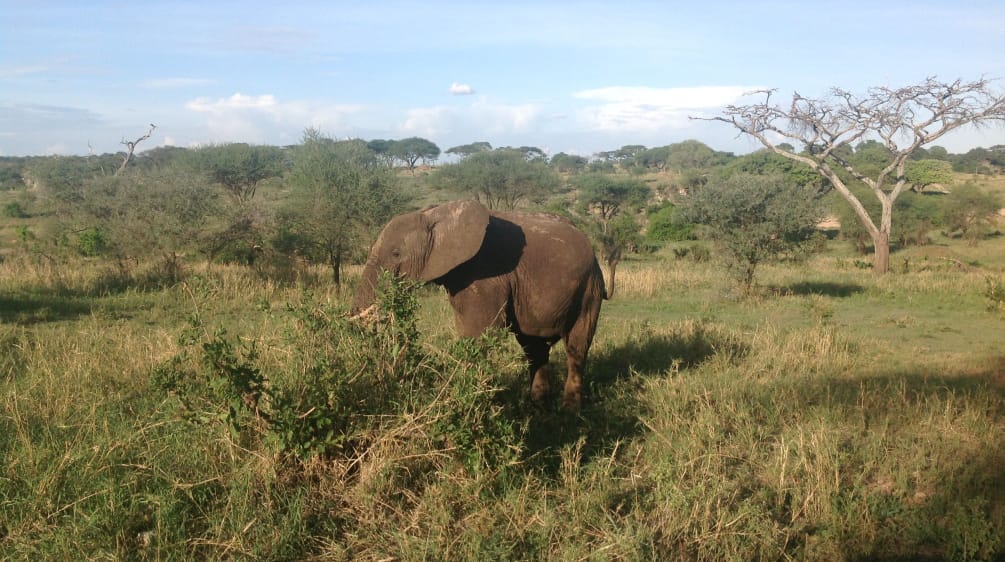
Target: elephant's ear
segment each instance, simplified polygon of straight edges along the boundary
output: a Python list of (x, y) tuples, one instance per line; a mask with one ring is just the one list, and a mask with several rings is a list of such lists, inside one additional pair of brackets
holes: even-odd
[(420, 274), (420, 279), (427, 282), (441, 277), (456, 267), (474, 257), (480, 248), (489, 222), (489, 213), (486, 207), (475, 201), (457, 201), (429, 208), (421, 212), (431, 232), (431, 246), (425, 266)]

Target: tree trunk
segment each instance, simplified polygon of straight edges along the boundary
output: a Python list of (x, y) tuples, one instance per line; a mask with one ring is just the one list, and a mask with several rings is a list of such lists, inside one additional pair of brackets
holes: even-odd
[(336, 287), (341, 287), (341, 252), (337, 250), (330, 253), (330, 265), (332, 269), (333, 283)]
[(889, 269), (890, 247), (889, 232), (880, 231), (878, 235), (873, 237), (874, 251), (874, 264), (873, 271), (877, 274), (886, 274)]

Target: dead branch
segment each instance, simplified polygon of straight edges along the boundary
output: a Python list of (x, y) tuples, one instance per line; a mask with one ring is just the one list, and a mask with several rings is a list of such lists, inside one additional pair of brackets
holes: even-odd
[(127, 150), (122, 162), (115, 174), (117, 175), (123, 171), (132, 157), (136, 146), (141, 142), (150, 138), (153, 132), (156, 128), (156, 125), (151, 123), (148, 132), (133, 141), (127, 141), (124, 139), (119, 143), (126, 146)]

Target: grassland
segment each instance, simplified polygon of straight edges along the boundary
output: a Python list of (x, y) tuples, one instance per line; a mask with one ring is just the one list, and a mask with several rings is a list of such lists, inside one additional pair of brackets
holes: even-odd
[[(879, 278), (860, 266), (839, 242), (806, 264), (763, 268), (759, 297), (735, 299), (719, 266), (661, 254), (627, 260), (619, 269), (619, 292), (604, 308), (590, 364), (588, 404), (576, 415), (530, 406), (516, 345), (504, 337), (466, 347), (455, 342), (448, 305), (435, 288), (417, 291), (416, 336), (385, 338), (338, 323), (347, 295), (322, 281), (285, 285), (262, 279), (251, 269), (193, 264), (187, 282), (168, 288), (107, 290), (100, 261), (57, 266), (42, 259), (11, 255), (0, 266), (0, 559), (68, 559), (583, 560), (995, 560), (1005, 555), (1005, 318), (986, 294), (990, 283), (1005, 281), (1005, 241), (997, 237), (974, 248), (944, 243), (894, 254), (895, 273)], [(266, 395), (253, 404), (230, 402), (218, 383), (241, 375), (265, 377)], [(318, 394), (338, 426), (326, 433), (310, 402)], [(295, 420), (315, 420), (309, 436)], [(331, 378), (343, 366), (352, 376)]]

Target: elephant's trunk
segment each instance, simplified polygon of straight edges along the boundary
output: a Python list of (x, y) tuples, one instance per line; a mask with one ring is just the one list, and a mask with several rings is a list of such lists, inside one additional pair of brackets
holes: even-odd
[(379, 267), (369, 261), (365, 267), (356, 289), (350, 311), (351, 316), (356, 316), (374, 305), (376, 298), (376, 289), (379, 271)]

